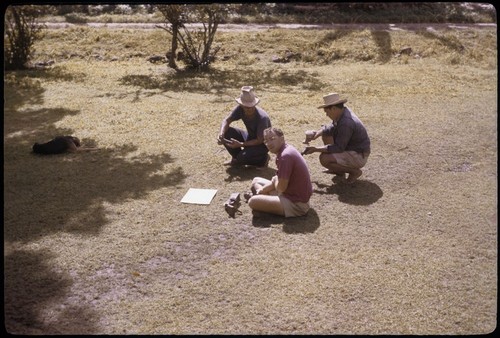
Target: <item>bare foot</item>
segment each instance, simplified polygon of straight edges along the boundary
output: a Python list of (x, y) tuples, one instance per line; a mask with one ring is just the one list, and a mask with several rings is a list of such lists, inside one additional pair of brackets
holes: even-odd
[(351, 184), (355, 182), (362, 174), (362, 171), (359, 169), (355, 169), (357, 170), (351, 173), (350, 172), (348, 179), (347, 178), (346, 183)]
[(246, 202), (248, 203), (249, 200), (254, 194), (250, 191), (246, 192), (243, 195)]

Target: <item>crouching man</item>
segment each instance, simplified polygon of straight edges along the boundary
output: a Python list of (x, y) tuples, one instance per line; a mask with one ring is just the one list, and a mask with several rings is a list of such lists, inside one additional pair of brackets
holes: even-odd
[(277, 128), (272, 127), (264, 130), (264, 143), (272, 154), (276, 155), (277, 174), (270, 180), (259, 177), (253, 179), (250, 193), (245, 194), (250, 208), (255, 216), (259, 216), (261, 212), (275, 214), (287, 217), (293, 217), (305, 215), (308, 211), (310, 207), (309, 200), (312, 194), (312, 185), (309, 170), (303, 157), (296, 148), (286, 143), (283, 132)]
[(322, 97), (325, 103), (317, 108), (323, 108), (326, 114), (332, 121), (330, 125), (323, 127), (317, 131), (311, 131), (310, 141), (322, 136), (324, 146), (319, 147), (311, 146), (307, 146), (303, 153), (305, 155), (320, 152), (319, 158), (321, 165), (327, 169), (323, 172), (336, 174), (341, 180), (345, 180), (345, 173), (349, 174), (346, 183), (350, 184), (355, 182), (362, 174), (361, 168), (365, 166), (370, 155), (371, 143), (366, 128), (359, 118), (346, 106), (344, 106), (348, 99), (341, 99), (338, 93), (331, 93)]

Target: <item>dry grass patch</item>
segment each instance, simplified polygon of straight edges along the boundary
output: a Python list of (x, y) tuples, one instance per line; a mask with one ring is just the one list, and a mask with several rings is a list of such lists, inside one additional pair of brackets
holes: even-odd
[[(56, 64), (49, 69), (14, 72), (5, 74), (4, 137), (4, 257), (6, 330), (19, 334), (247, 334), (481, 334), (493, 331), (496, 324), (497, 275), (497, 88), (496, 33), (488, 30), (438, 32), (441, 39), (413, 32), (378, 32), (276, 31), (220, 34), (221, 53), (231, 58), (214, 63), (211, 73), (176, 73), (162, 64), (148, 63), (147, 55), (163, 53), (162, 35), (155, 31), (78, 29), (47, 31), (46, 39), (37, 45), (38, 59), (55, 58)], [(306, 217), (295, 219), (275, 217), (253, 219), (246, 204), (234, 220), (223, 211), (223, 203), (232, 192), (245, 192), (254, 176), (270, 177), (276, 169), (227, 169), (221, 165), (229, 156), (214, 142), (222, 119), (233, 107), (241, 85), (252, 84), (275, 125), (284, 129), (287, 141), (301, 150), (304, 131), (329, 122), (317, 107), (323, 95), (333, 90), (349, 97), (349, 105), (365, 123), (372, 140), (372, 154), (361, 178), (353, 187), (336, 184), (322, 172), (316, 156), (307, 157), (313, 180), (312, 210)], [(72, 134), (102, 148), (99, 152), (41, 157), (30, 154), (31, 145), (59, 134)], [(180, 200), (190, 187), (219, 189), (209, 206), (180, 204)], [(322, 55), (283, 64), (271, 63), (272, 56), (288, 50), (311, 54), (322, 48), (343, 57), (336, 59)], [(396, 58), (394, 52), (409, 44), (420, 57)], [(457, 39), (466, 50), (456, 51)], [(459, 61), (449, 61), (458, 52)], [(361, 62), (363, 53), (371, 57)]]

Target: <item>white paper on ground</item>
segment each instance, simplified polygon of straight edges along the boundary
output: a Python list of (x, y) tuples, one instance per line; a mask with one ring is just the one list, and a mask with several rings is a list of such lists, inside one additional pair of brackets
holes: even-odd
[(199, 204), (210, 204), (217, 191), (216, 189), (205, 189), (189, 188), (188, 192), (185, 194), (181, 201), (182, 203)]

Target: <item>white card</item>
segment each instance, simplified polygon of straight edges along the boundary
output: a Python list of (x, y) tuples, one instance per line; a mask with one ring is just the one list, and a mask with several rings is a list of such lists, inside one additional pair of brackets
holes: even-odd
[(217, 191), (216, 189), (200, 189), (190, 188), (186, 194), (184, 196), (181, 201), (182, 203), (199, 204), (206, 204), (204, 205), (210, 204)]

